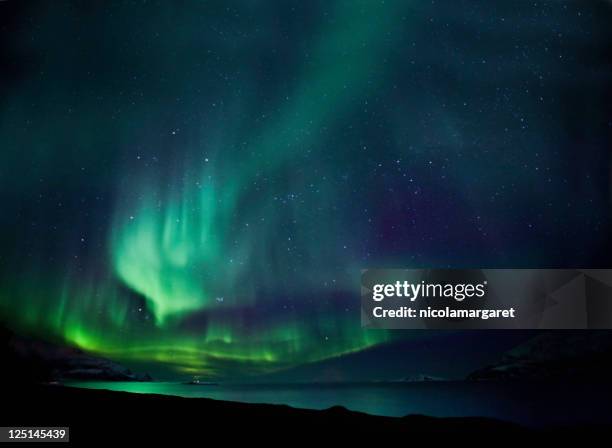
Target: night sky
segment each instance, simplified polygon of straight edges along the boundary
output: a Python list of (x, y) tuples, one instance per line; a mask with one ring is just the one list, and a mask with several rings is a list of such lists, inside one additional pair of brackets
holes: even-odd
[[(513, 336), (503, 332), (453, 336), (430, 332), (361, 330), (359, 310), (359, 272), (366, 267), (612, 267), (611, 149), (612, 139), (612, 3), (605, 1), (365, 1), (7, 1), (0, 1), (0, 320), (11, 328), (130, 364), (141, 364), (174, 375), (229, 378), (288, 373), (302, 366), (348, 359), (355, 376), (392, 376), (408, 369), (435, 368), (439, 374), (457, 374), (462, 361), (490, 353), (493, 340), (504, 346)], [(462, 355), (450, 366), (438, 362), (453, 351)]]

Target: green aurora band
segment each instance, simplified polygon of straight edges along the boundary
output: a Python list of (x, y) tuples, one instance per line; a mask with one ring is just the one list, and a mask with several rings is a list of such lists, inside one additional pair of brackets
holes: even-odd
[[(325, 129), (333, 127), (336, 116), (367, 99), (385, 77), (383, 62), (393, 44), (393, 34), (389, 32), (399, 19), (399, 2), (337, 2), (330, 22), (311, 46), (291, 96), (279, 102), (276, 114), (265, 119), (238, 156), (226, 150), (226, 146), (241, 144), (230, 137), (194, 143), (181, 151), (172, 174), (162, 179), (145, 171), (136, 174), (126, 169), (125, 180), (117, 195), (116, 210), (105, 250), (98, 254), (104, 268), (93, 267), (87, 272), (73, 272), (70, 264), (27, 274), (0, 293), (1, 314), (14, 326), (35, 333), (52, 335), (86, 351), (126, 362), (160, 363), (177, 372), (191, 375), (218, 376), (266, 373), (353, 352), (387, 341), (391, 336), (385, 331), (362, 331), (356, 307), (329, 299), (331, 287), (355, 298), (358, 267), (346, 265), (351, 256), (329, 247), (343, 223), (335, 217), (333, 189), (310, 195), (305, 181), (292, 175), (294, 167), (304, 163), (300, 156), (307, 150), (325, 157)], [(194, 318), (199, 324), (189, 325)]]

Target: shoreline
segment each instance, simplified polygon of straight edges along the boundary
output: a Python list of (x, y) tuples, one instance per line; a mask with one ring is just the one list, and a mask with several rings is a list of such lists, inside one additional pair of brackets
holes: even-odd
[(295, 408), (286, 405), (241, 403), (205, 398), (189, 398), (165, 395), (131, 393), (77, 388), (59, 385), (5, 384), (1, 387), (5, 417), (5, 425), (70, 426), (71, 440), (76, 441), (160, 440), (207, 435), (247, 438), (253, 435), (280, 429), (308, 436), (324, 430), (329, 436), (344, 437), (363, 436), (379, 434), (401, 436), (488, 435), (493, 437), (560, 436), (601, 433), (609, 435), (612, 431), (609, 425), (592, 425), (553, 427), (545, 429), (528, 428), (520, 425), (490, 418), (474, 417), (454, 417), (444, 418), (413, 415), (402, 417), (377, 416), (354, 411), (338, 406), (323, 410), (314, 410)]

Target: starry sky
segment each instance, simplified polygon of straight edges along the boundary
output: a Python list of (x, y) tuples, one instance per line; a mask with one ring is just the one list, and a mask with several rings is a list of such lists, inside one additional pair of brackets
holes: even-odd
[(612, 3), (605, 1), (371, 1), (20, 1), (0, 1), (0, 321), (11, 328), (172, 376), (251, 378), (347, 359), (355, 372), (376, 358), (380, 369), (367, 369), (372, 379), (426, 366), (443, 375), (457, 373), (457, 368), (431, 363), (452, 349), (468, 361), (524, 335), (361, 330), (359, 312), (359, 271), (371, 267), (610, 267), (612, 248), (611, 181), (612, 105)]

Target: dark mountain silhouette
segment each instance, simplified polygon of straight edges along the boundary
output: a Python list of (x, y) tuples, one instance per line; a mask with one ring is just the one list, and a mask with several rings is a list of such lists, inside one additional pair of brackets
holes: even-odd
[(537, 379), (566, 378), (591, 380), (596, 379), (609, 379), (612, 372), (612, 331), (603, 330), (599, 331), (578, 330), (574, 331), (559, 331), (543, 333), (510, 350), (503, 355), (499, 362), (475, 371), (469, 375), (468, 379), (476, 380), (497, 379)]

